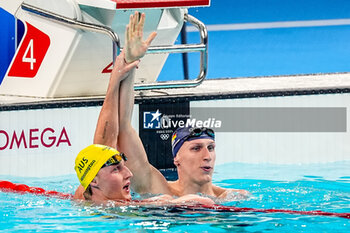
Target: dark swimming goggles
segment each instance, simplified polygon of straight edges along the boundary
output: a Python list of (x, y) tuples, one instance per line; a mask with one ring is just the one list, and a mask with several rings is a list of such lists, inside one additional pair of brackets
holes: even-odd
[(115, 165), (119, 164), (122, 160), (127, 161), (127, 159), (124, 153), (120, 152), (119, 154), (116, 154), (111, 157), (105, 162), (101, 168), (107, 167), (108, 166)]
[(211, 138), (215, 139), (215, 133), (212, 129), (203, 127), (199, 128), (190, 128), (189, 130), (189, 134), (186, 138), (185, 140), (186, 140), (191, 137), (198, 137), (202, 135), (204, 133), (211, 137)]

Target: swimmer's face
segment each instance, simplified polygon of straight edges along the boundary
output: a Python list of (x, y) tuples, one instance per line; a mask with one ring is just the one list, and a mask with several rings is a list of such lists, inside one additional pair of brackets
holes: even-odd
[(190, 178), (192, 181), (201, 185), (211, 181), (216, 157), (215, 148), (215, 141), (211, 139), (195, 139), (197, 140), (187, 141), (182, 145), (174, 159), (174, 163), (177, 167), (179, 175), (184, 177), (185, 179)]
[(130, 170), (125, 166), (125, 162), (121, 160), (120, 164), (108, 166), (100, 169), (100, 170), (95, 178), (96, 185), (103, 196), (107, 200), (131, 200), (130, 187), (130, 181), (132, 174)]

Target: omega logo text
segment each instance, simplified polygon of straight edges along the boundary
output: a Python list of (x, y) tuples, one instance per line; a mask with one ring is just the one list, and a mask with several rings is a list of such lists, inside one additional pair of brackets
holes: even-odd
[(11, 149), (9, 150), (23, 148), (27, 149), (28, 148), (32, 149), (42, 147), (50, 148), (51, 147), (59, 147), (62, 143), (71, 147), (71, 143), (66, 130), (64, 126), (61, 130), (55, 130), (49, 127), (42, 130), (37, 128), (26, 130), (15, 130), (12, 132), (5, 131), (0, 129), (0, 150)]

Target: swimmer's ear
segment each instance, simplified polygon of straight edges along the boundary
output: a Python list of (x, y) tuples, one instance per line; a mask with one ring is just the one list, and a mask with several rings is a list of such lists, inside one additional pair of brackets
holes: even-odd
[(174, 160), (174, 164), (175, 166), (179, 166), (180, 164), (177, 156), (176, 158), (175, 156)]
[(97, 186), (98, 184), (96, 177), (91, 181), (90, 185), (93, 187), (93, 186)]

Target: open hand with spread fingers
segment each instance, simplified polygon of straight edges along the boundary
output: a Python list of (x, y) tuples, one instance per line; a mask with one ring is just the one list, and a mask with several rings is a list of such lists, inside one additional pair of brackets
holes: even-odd
[(140, 14), (140, 13), (136, 11), (135, 14), (130, 16), (129, 24), (127, 26), (125, 36), (125, 45), (123, 50), (125, 51), (125, 62), (130, 63), (143, 57), (151, 43), (156, 36), (157, 34), (156, 32), (152, 32), (144, 42), (143, 39), (143, 31), (145, 20), (145, 15), (144, 13)]

